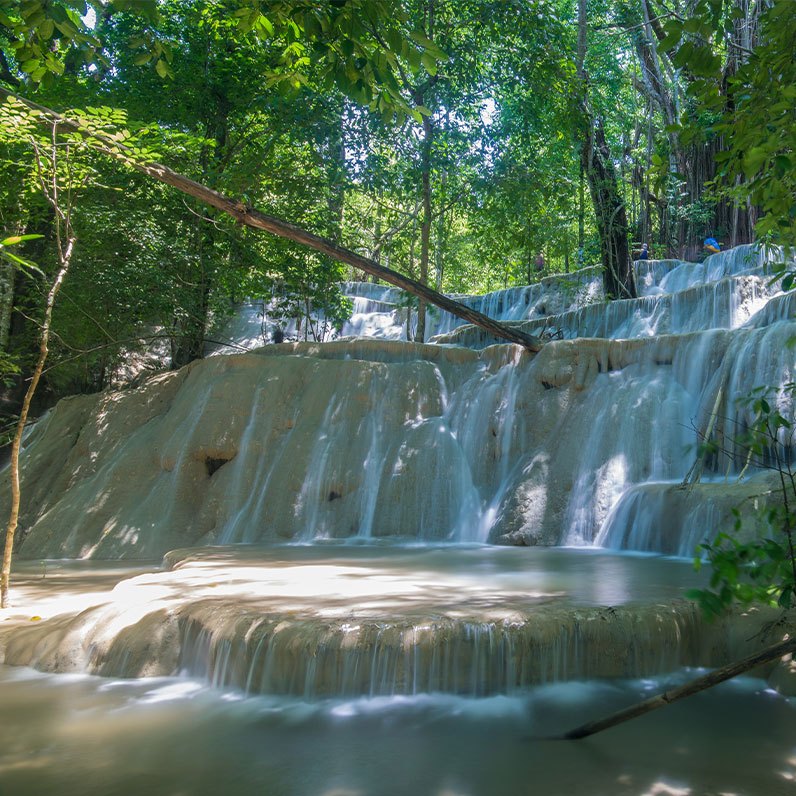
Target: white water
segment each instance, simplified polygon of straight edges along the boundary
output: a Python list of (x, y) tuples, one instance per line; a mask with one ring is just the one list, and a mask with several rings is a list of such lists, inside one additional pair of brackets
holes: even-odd
[[(58, 405), (52, 419), (29, 436), (25, 466), (28, 495), (23, 556), (154, 557), (173, 547), (196, 544), (381, 537), (435, 541), (592, 545), (689, 555), (697, 543), (726, 523), (737, 500), (720, 482), (732, 485), (744, 462), (732, 439), (750, 418), (738, 401), (762, 384), (775, 388), (796, 379), (794, 291), (784, 296), (765, 273), (766, 258), (751, 247), (739, 247), (696, 264), (666, 261), (638, 263), (639, 300), (595, 304), (600, 282), (594, 269), (466, 301), (531, 330), (556, 329), (563, 336), (532, 357), (517, 347), (502, 345), (479, 350), (362, 340), (315, 345), (269, 345), (245, 356), (215, 356), (133, 391)], [(702, 476), (711, 513), (700, 533), (693, 517), (668, 511), (671, 500), (646, 485), (678, 483), (693, 468), (698, 442), (714, 414), (713, 432), (728, 453), (710, 459)], [(345, 290), (359, 293), (359, 316), (379, 315), (400, 300), (395, 289), (355, 282)], [(490, 341), (467, 325), (438, 340), (481, 346)], [(643, 518), (647, 533), (621, 525), (629, 516)], [(779, 410), (796, 419), (793, 406), (780, 396)], [(453, 317), (437, 314), (438, 328), (451, 328)], [(236, 343), (249, 346), (247, 332)]]
[[(796, 779), (795, 704), (766, 691), (763, 680), (737, 682), (582, 744), (533, 740), (572, 727), (690, 676), (683, 666), (717, 665), (766, 642), (755, 624), (702, 625), (694, 606), (678, 600), (684, 588), (702, 583), (685, 562), (596, 551), (592, 546), (688, 557), (739, 500), (757, 501), (755, 481), (733, 484), (739, 463), (722, 456), (708, 462), (704, 485), (692, 491), (676, 489), (694, 461), (694, 446), (723, 391), (716, 429), (728, 440), (744, 415), (735, 402), (756, 385), (783, 385), (795, 377), (793, 292), (783, 296), (764, 273), (764, 257), (740, 246), (696, 266), (669, 260), (637, 264), (641, 299), (602, 305), (596, 271), (463, 300), (487, 314), (562, 338), (533, 358), (508, 345), (479, 352), (363, 341), (317, 346), (266, 346), (259, 354), (213, 358), (133, 391), (64, 402), (27, 438), (23, 556), (158, 557), (171, 546), (292, 541), (299, 546), (258, 549), (223, 546), (171, 557), (176, 569), (138, 573), (106, 593), (115, 571), (35, 563), (16, 587), (31, 607), (0, 627), (4, 662), (79, 674), (44, 675), (0, 666), (0, 794), (266, 794), (484, 796), (525, 793), (678, 796), (725, 793), (765, 796), (792, 793)], [(352, 283), (356, 311), (343, 334), (398, 340), (406, 327), (395, 289)], [(438, 341), (481, 348), (496, 341), (442, 313), (430, 317)], [(253, 304), (227, 336), (246, 349), (263, 344), (262, 318)], [(581, 546), (576, 550), (445, 545), (488, 540)], [(103, 605), (71, 605), (92, 590)]]
[[(674, 621), (675, 636), (667, 635), (668, 600), (699, 577), (683, 562), (582, 551), (462, 547), (313, 547), (200, 550), (172, 558), (176, 570), (139, 574), (92, 561), (23, 566), (20, 597), (35, 598), (46, 619), (11, 634), (10, 654), (24, 647), (63, 663), (76, 643), (90, 659), (107, 638), (124, 639), (124, 645), (102, 665), (106, 678), (80, 674), (43, 674), (27, 668), (0, 666), (0, 792), (21, 796), (57, 793), (63, 796), (216, 796), (329, 796), (333, 794), (499, 796), (533, 792), (551, 796), (693, 796), (718, 793), (769, 796), (792, 793), (796, 776), (796, 703), (767, 690), (762, 680), (738, 680), (580, 743), (544, 740), (696, 676), (699, 670), (677, 668), (676, 655), (696, 645), (690, 621)], [(177, 676), (134, 677), (133, 671), (164, 642), (142, 619), (169, 606), (172, 613), (189, 610)], [(527, 671), (538, 656), (495, 632), (499, 624), (543, 623), (548, 609), (568, 605), (540, 636), (548, 670), (542, 682), (516, 681), (497, 690), (488, 687), (490, 673)], [(349, 684), (360, 677), (370, 688), (324, 689), (333, 626), (353, 641), (370, 616), (379, 616), (378, 641), (343, 671)], [(589, 681), (571, 675), (616, 659), (651, 669), (648, 674)], [(396, 689), (395, 673), (401, 661), (424, 661), (420, 638), (437, 633), (423, 669)], [(279, 657), (271, 656), (253, 631), (273, 620), (288, 643)], [(61, 596), (60, 610), (73, 610), (63, 595), (100, 605), (71, 621), (45, 620), (60, 609), (46, 597)], [(627, 620), (630, 638), (613, 647), (607, 640)], [(604, 637), (603, 647), (572, 645), (592, 632)], [(647, 623), (631, 601), (658, 603)], [(701, 646), (715, 649), (729, 633), (720, 627)], [(245, 643), (253, 650), (251, 671), (240, 670)], [(203, 632), (191, 630), (199, 620), (211, 622)], [(107, 588), (126, 574), (131, 575), (108, 594)], [(397, 639), (399, 648), (392, 658), (387, 650)], [(318, 630), (306, 632), (314, 616)]]
[[(535, 284), (501, 290), (481, 296), (453, 295), (458, 301), (500, 321), (524, 322), (529, 331), (540, 333), (547, 330), (565, 338), (584, 337), (630, 338), (667, 334), (680, 334), (715, 328), (736, 328), (745, 324), (774, 298), (778, 304), (782, 293), (766, 274), (771, 263), (781, 260), (781, 253), (750, 246), (741, 246), (708, 257), (702, 264), (674, 260), (640, 261), (635, 264), (639, 299), (603, 303), (600, 269), (587, 268), (572, 274), (546, 278)], [(338, 338), (361, 337), (394, 340), (406, 338), (406, 310), (401, 307), (403, 292), (396, 288), (364, 282), (343, 283), (343, 293), (353, 300), (353, 315), (334, 336)], [(214, 335), (214, 353), (228, 353), (256, 348), (270, 342), (274, 326), (269, 317), (268, 305), (259, 300), (245, 304)], [(461, 319), (431, 306), (427, 323), (427, 339), (447, 341), (447, 336), (463, 325)], [(793, 312), (783, 308), (778, 320), (793, 319)], [(471, 331), (461, 330), (466, 345)], [(288, 338), (296, 329), (288, 327)], [(460, 342), (455, 334), (450, 340)]]
[[(609, 362), (595, 363), (600, 372), (587, 406), (579, 406), (560, 421), (559, 430), (578, 424), (582, 433), (581, 451), (558, 541), (572, 544), (621, 539), (633, 549), (650, 549), (650, 543), (634, 533), (599, 528), (610, 514), (613, 522), (624, 515), (612, 512), (625, 492), (639, 484), (681, 479), (692, 465), (699, 434), (712, 412), (717, 391), (723, 389), (721, 433), (730, 439), (744, 423), (736, 402), (760, 384), (776, 388), (794, 379), (794, 352), (786, 343), (795, 333), (793, 294), (783, 295), (767, 274), (767, 266), (781, 255), (742, 245), (696, 264), (673, 260), (636, 263), (640, 299), (601, 304), (599, 274), (595, 269), (479, 297), (459, 296), (459, 300), (501, 321), (520, 321), (529, 332), (563, 337), (648, 338), (666, 334), (691, 335), (641, 349), (635, 365), (614, 370)], [(517, 375), (513, 362), (502, 369), (480, 375), (452, 394), (452, 408), (419, 435), (408, 433), (401, 450), (427, 444), (442, 451), (455, 481), (447, 498), (464, 507), (454, 531), (429, 531), (426, 520), (417, 534), (421, 538), (495, 539), (498, 535), (500, 513), (506, 514), (506, 497), (521, 488), (518, 476), (548, 464), (557, 454), (516, 427), (527, 422), (525, 413), (515, 412), (519, 391), (527, 389), (527, 380)], [(396, 309), (402, 293), (394, 288), (350, 282), (343, 289), (355, 299), (355, 312), (341, 335), (399, 339), (404, 334), (405, 310)], [(490, 342), (474, 327), (461, 327), (457, 319), (445, 312), (431, 311), (431, 333), (438, 341), (480, 345)], [(362, 528), (369, 529), (379, 504), (377, 479), (373, 476), (367, 494)], [(686, 529), (678, 542), (667, 541), (663, 548), (688, 554), (688, 545), (700, 540)], [(485, 444), (483, 418), (494, 418), (495, 445)], [(454, 515), (449, 509), (431, 519), (449, 523)], [(494, 460), (486, 473), (481, 465), (486, 450)], [(713, 475), (727, 474), (727, 461), (717, 463)], [(327, 459), (320, 455), (314, 469), (328, 470)], [(573, 413), (590, 416), (587, 429)], [(401, 471), (388, 466), (382, 472), (389, 478)], [(782, 405), (783, 414), (793, 417), (793, 407)], [(317, 535), (327, 535), (321, 519)], [(647, 493), (633, 492), (636, 503)], [(244, 334), (236, 342), (249, 346)], [(425, 465), (436, 472), (434, 460)], [(651, 517), (651, 506), (641, 512)]]

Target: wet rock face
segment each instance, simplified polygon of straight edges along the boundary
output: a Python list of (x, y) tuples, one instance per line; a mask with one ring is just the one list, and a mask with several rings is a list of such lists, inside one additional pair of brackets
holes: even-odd
[[(693, 419), (708, 415), (714, 399), (713, 379), (734, 345), (736, 350), (726, 372), (741, 388), (750, 379), (747, 362), (767, 339), (772, 352), (785, 328), (775, 337), (768, 328), (744, 333), (766, 339), (744, 347), (725, 333), (679, 337), (628, 341), (589, 340), (552, 342), (535, 358), (510, 345), (477, 352), (393, 343), (342, 343), (331, 346), (282, 346), (266, 352), (210, 358), (132, 390), (63, 402), (28, 441), (23, 460), (23, 557), (154, 558), (179, 545), (295, 539), (397, 536), (428, 540), (464, 540), (540, 544), (592, 541), (622, 493), (635, 484), (683, 477), (693, 461), (686, 451), (697, 441)], [(778, 380), (787, 369), (782, 358), (769, 356), (764, 374), (758, 361), (754, 378)], [(725, 518), (733, 504), (731, 494), (718, 513)]]
[[(794, 379), (793, 353), (786, 342), (796, 334), (796, 324), (779, 309), (742, 328), (618, 339), (597, 338), (552, 340), (535, 356), (513, 345), (494, 345), (478, 351), (457, 347), (359, 339), (322, 344), (281, 344), (243, 355), (215, 356), (153, 379), (134, 389), (63, 401), (28, 436), (22, 461), (23, 497), (19, 551), (23, 557), (157, 558), (171, 548), (193, 544), (380, 537), (552, 545), (604, 542), (633, 549), (682, 552), (702, 540), (686, 527), (687, 510), (671, 511), (657, 484), (681, 481), (692, 465), (700, 433), (715, 415), (714, 432), (730, 441), (746, 419), (736, 400), (760, 384), (779, 385)], [(731, 292), (747, 304), (765, 278), (732, 270), (760, 266), (733, 252), (690, 268), (680, 262), (646, 264), (643, 304), (601, 306), (603, 314), (657, 312), (701, 302), (697, 278), (715, 278), (716, 296)], [(504, 309), (533, 307), (533, 296), (548, 303), (557, 289), (546, 281), (540, 286), (492, 296)], [(649, 531), (641, 535), (616, 527), (619, 499), (635, 490), (634, 504), (623, 516), (643, 519)], [(728, 521), (736, 491), (712, 500), (707, 532)], [(720, 456), (709, 463), (705, 478), (731, 473), (734, 463)], [(681, 293), (662, 293), (667, 283)], [(658, 532), (665, 516), (665, 540)], [(602, 525), (612, 516), (611, 533)]]
[[(440, 365), (385, 343), (370, 348), (368, 359), (358, 353), (359, 344), (349, 344), (314, 356), (316, 346), (288, 348), (283, 355), (218, 357), (195, 364), (171, 378), (156, 380), (139, 389), (65, 402), (27, 444), (23, 477), (37, 501), (25, 503), (23, 556), (157, 557), (170, 548), (199, 541), (230, 542), (280, 538), (395, 534), (445, 539), (455, 533), (461, 511), (474, 489), (463, 460), (458, 467), (465, 475), (459, 480), (442, 477), (445, 469), (464, 457), (444, 419), (448, 385), (492, 365), (490, 356), (441, 352)], [(446, 381), (440, 369), (452, 372)]]

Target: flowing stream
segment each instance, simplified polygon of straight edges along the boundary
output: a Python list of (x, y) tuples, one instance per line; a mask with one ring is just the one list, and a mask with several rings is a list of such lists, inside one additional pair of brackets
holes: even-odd
[[(0, 792), (22, 796), (53, 792), (65, 796), (251, 794), (325, 796), (348, 794), (497, 796), (518, 794), (679, 795), (732, 793), (772, 796), (792, 793), (796, 779), (796, 703), (766, 689), (763, 680), (740, 679), (583, 742), (551, 740), (555, 735), (693, 677), (700, 670), (676, 664), (692, 629), (688, 612), (673, 616), (670, 599), (700, 579), (684, 561), (582, 550), (404, 547), (349, 546), (190, 551), (171, 559), (172, 570), (98, 562), (55, 562), (21, 565), (18, 596), (45, 611), (80, 617), (43, 632), (46, 621), (30, 623), (11, 637), (10, 653), (31, 648), (41, 669), (68, 667), (68, 673), (51, 674), (19, 666), (0, 666)], [(449, 635), (436, 637), (437, 670), (430, 658), (424, 674), (437, 679), (433, 687), (399, 678), (387, 644), (363, 647), (364, 693), (351, 678), (328, 692), (320, 669), (297, 678), (274, 676), (264, 693), (248, 672), (236, 680), (250, 628), (241, 628), (240, 604), (260, 601), (258, 617), (278, 615), (290, 649), (307, 650), (309, 624), (343, 628), (346, 636), (377, 615), (383, 636), (400, 626), (416, 634), (436, 622)], [(511, 665), (497, 631), (502, 622), (517, 625), (521, 616), (547, 624), (548, 646), (537, 651), (551, 663), (539, 680), (501, 682), (492, 690), (488, 674)], [(191, 614), (210, 623), (203, 634), (188, 623), (173, 675), (132, 676), (143, 659), (129, 656), (144, 640), (150, 665), (163, 659), (169, 645), (156, 643), (154, 627), (140, 620), (165, 608), (206, 606), (211, 599), (212, 610)], [(598, 655), (588, 659), (594, 638), (581, 649), (564, 645), (555, 627), (570, 621), (570, 636), (579, 634), (572, 615), (583, 625), (597, 624)], [(105, 657), (103, 677), (85, 674), (104, 637), (123, 638), (128, 657)], [(451, 638), (457, 622), (468, 627), (481, 662)], [(585, 677), (601, 658), (624, 667), (624, 676)], [(443, 663), (470, 654), (457, 678)], [(659, 605), (649, 622), (632, 599)], [(611, 620), (620, 615), (619, 640), (612, 644)]]
[(109, 796), (146, 793), (155, 796), (249, 796), (345, 796), (425, 794), (436, 796), (515, 796), (522, 794), (597, 796), (702, 796), (725, 793), (782, 796), (793, 793), (796, 764), (793, 705), (775, 695), (761, 692), (757, 681), (742, 679), (580, 744), (535, 739), (537, 734), (555, 733), (632, 702), (693, 672), (664, 678), (540, 686), (521, 696), (472, 699), (441, 695), (312, 701), (268, 696), (249, 697), (210, 689), (201, 681), (187, 678), (128, 680), (46, 674), (3, 667), (0, 671), (0, 783), (4, 793), (27, 796), (55, 793), (65, 796)]
[[(768, 275), (777, 253), (741, 246), (696, 264), (660, 260), (636, 264), (640, 298), (604, 304), (595, 268), (460, 301), (552, 341), (535, 357), (442, 313), (432, 313), (429, 344), (400, 343), (407, 321), (398, 290), (350, 282), (355, 311), (336, 342), (268, 344), (267, 306), (249, 304), (213, 339), (230, 341), (204, 360), (126, 390), (64, 400), (31, 430), (25, 442), (19, 555), (11, 608), (0, 626), (0, 796), (48, 793), (94, 796), (260, 794), (293, 796), (587, 794), (652, 796), (775, 795), (796, 790), (796, 702), (796, 674), (788, 661), (582, 742), (548, 739), (796, 631), (796, 621), (760, 609), (708, 624), (683, 593), (707, 582), (690, 564), (698, 544), (732, 522), (733, 507), (752, 515), (771, 498), (767, 473), (748, 470), (732, 439), (750, 416), (739, 400), (755, 386), (781, 387), (796, 378), (796, 303)], [(703, 461), (701, 481), (685, 488), (701, 434), (709, 432), (722, 450)], [(788, 400), (772, 397), (785, 417), (796, 417)]]

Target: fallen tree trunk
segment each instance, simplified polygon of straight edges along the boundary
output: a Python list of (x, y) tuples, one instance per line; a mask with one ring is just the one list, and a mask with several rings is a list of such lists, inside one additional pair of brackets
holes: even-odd
[(557, 738), (563, 740), (575, 740), (585, 738), (629, 720), (638, 717), (683, 698), (690, 696), (748, 671), (758, 666), (772, 661), (785, 655), (796, 653), (796, 637), (778, 643), (741, 660), (716, 669), (683, 685), (650, 698), (617, 712), (603, 719), (587, 723)]
[(98, 151), (123, 162), (141, 172), (233, 217), (240, 223), (304, 245), (379, 278), (451, 313), (499, 338), (518, 344), (533, 352), (539, 351), (544, 344), (541, 339), (506, 326), (446, 296), (419, 282), (342, 247), (332, 241), (309, 232), (287, 221), (266, 214), (238, 200), (232, 199), (161, 164), (140, 161), (130, 148), (108, 136), (89, 129), (75, 120), (67, 118), (44, 106), (39, 105), (0, 87), (0, 96), (20, 104), (35, 114), (36, 119), (49, 125), (56, 123), (61, 128), (84, 136)]

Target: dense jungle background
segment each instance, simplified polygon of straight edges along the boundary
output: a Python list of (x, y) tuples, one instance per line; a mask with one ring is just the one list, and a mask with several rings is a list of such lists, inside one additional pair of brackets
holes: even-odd
[[(706, 235), (729, 247), (758, 238), (786, 244), (793, 239), (794, 6), (790, 0), (289, 0), (159, 0), (7, 0), (0, 4), (0, 79), (6, 90), (81, 119), (133, 146), (141, 159), (158, 160), (204, 185), (308, 229), (444, 292), (484, 292), (602, 263), (610, 296), (634, 295), (627, 265), (646, 242), (652, 258), (700, 259)], [(179, 367), (202, 356), (220, 321), (244, 298), (267, 299), (272, 321), (295, 319), (300, 339), (330, 338), (351, 308), (337, 284), (364, 275), (304, 248), (251, 230), (94, 150), (79, 137), (65, 138), (5, 111), (0, 146), (0, 350), (5, 418), (16, 417), (36, 357), (45, 296), (71, 239), (69, 273), (54, 309), (49, 357), (34, 406), (45, 407), (61, 396), (119, 385), (147, 367)], [(425, 339), (423, 304), (407, 335)], [(310, 311), (323, 312), (328, 324), (313, 323)]]

